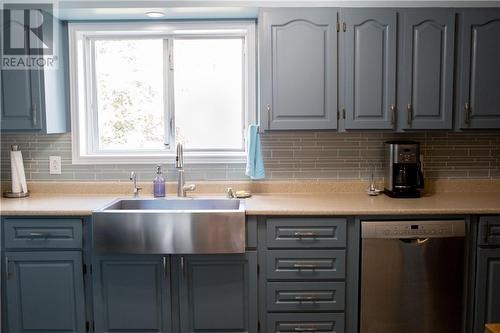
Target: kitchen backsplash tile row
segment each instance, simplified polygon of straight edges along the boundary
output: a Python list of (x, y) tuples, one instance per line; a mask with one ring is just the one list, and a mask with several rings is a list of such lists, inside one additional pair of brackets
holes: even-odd
[[(383, 177), (383, 141), (396, 139), (415, 140), (421, 142), (421, 152), (424, 156), (424, 170), (426, 178), (467, 178), (500, 179), (500, 134), (494, 131), (470, 132), (437, 132), (397, 133), (367, 132), (341, 133), (322, 131), (313, 132), (278, 132), (266, 133), (261, 136), (267, 179), (274, 180), (299, 179), (366, 179), (373, 169), (379, 179)], [(8, 152), (11, 144), (18, 144), (23, 153), (27, 179), (32, 180), (76, 181), (128, 181), (130, 170), (135, 170), (142, 181), (152, 179), (155, 170), (154, 165), (137, 164), (89, 165), (71, 165), (71, 135), (11, 134), (1, 133), (1, 180), (10, 179), (10, 164)], [(185, 164), (186, 175), (189, 180), (246, 180), (244, 164), (191, 165)], [(52, 155), (62, 156), (62, 175), (52, 175), (48, 174), (48, 158)], [(176, 171), (172, 165), (165, 165), (167, 180), (172, 181), (176, 179)]]

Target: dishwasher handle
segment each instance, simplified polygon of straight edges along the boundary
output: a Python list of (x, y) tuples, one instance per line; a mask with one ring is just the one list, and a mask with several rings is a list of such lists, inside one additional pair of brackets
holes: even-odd
[(453, 220), (401, 220), (387, 221), (361, 221), (361, 235), (363, 239), (420, 239), (458, 237), (465, 237), (466, 228), (465, 227), (465, 220), (461, 219), (455, 219)]

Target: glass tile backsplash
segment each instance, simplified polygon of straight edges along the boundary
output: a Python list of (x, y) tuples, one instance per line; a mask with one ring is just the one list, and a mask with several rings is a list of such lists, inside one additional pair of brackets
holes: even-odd
[[(500, 179), (500, 133), (495, 131), (453, 132), (386, 133), (376, 132), (367, 132), (341, 133), (325, 131), (313, 132), (276, 132), (262, 134), (263, 155), (265, 160), (266, 174), (268, 180), (294, 180), (305, 179), (309, 180), (330, 179), (354, 180), (367, 179), (371, 169), (375, 170), (377, 177), (382, 178), (383, 152), (383, 141), (398, 139), (415, 140), (421, 142), (421, 151), (424, 156), (424, 170), (426, 178), (459, 178)], [(140, 181), (148, 181), (154, 178), (156, 166), (142, 164), (134, 165), (124, 164), (102, 165), (72, 165), (71, 160), (71, 135), (11, 134), (1, 133), (1, 180), (10, 180), (10, 164), (8, 152), (11, 144), (18, 144), (25, 161), (26, 176), (28, 180), (59, 181), (127, 181), (131, 170), (136, 170)], [(201, 165), (185, 164), (187, 180), (247, 180), (244, 164), (233, 164)], [(62, 175), (50, 175), (48, 171), (48, 158), (52, 155), (62, 156)], [(163, 165), (166, 175), (167, 181), (176, 181), (176, 171), (172, 165)]]

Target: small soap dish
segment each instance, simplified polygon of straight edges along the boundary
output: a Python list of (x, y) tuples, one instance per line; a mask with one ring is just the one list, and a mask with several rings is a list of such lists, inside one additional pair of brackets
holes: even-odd
[(249, 198), (252, 196), (251, 192), (247, 191), (236, 191), (235, 193), (235, 197), (240, 199)]

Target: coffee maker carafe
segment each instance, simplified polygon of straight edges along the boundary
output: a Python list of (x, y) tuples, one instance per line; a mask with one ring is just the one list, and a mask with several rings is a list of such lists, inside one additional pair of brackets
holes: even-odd
[(420, 151), (418, 142), (410, 141), (389, 141), (385, 143), (385, 167), (386, 169), (384, 193), (391, 197), (400, 198), (416, 198), (420, 197), (420, 191), (424, 186), (424, 181), (420, 163)]

